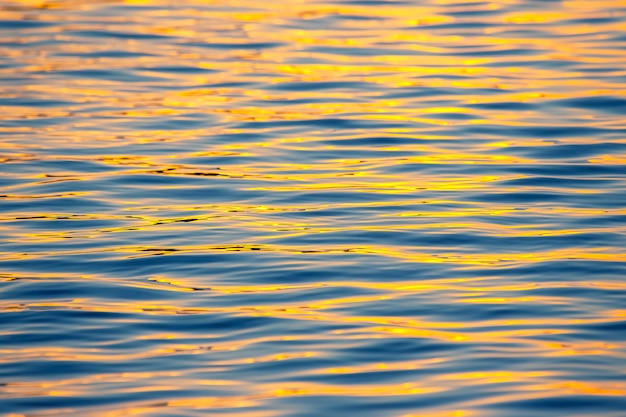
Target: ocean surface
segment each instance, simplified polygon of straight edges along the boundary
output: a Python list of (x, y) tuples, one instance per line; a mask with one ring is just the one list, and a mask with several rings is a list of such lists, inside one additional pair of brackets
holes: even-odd
[(76, 0), (0, 0), (0, 415), (15, 417), (200, 417), (626, 417), (626, 3), (621, 0)]

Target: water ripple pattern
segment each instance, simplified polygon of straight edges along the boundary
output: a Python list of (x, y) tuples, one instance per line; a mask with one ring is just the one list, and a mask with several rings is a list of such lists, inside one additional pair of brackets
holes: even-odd
[(624, 417), (626, 413), (626, 2), (617, 0), (0, 0), (0, 415), (15, 417), (182, 417), (230, 415), (240, 417)]

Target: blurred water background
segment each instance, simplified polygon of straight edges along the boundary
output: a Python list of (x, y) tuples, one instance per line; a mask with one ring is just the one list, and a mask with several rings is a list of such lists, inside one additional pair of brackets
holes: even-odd
[(0, 414), (11, 416), (77, 416), (398, 417), (626, 417), (626, 4), (620, 0), (329, 0), (0, 0)]

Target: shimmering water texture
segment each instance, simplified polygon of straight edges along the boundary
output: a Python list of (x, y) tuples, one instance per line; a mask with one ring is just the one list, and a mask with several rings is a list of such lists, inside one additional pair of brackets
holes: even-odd
[(543, 1), (535, 0), (341, 0), (326, 2), (288, 0), (0, 0), (0, 198), (0, 415), (36, 417), (206, 416), (269, 417), (626, 417), (626, 3), (620, 0)]

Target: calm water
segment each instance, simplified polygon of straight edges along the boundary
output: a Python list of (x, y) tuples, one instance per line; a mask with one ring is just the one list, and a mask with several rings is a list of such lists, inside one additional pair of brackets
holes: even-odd
[(626, 3), (620, 0), (386, 0), (339, 0), (327, 2), (288, 0), (0, 0), (0, 261), (0, 416), (115, 416), (360, 417), (626, 417)]

